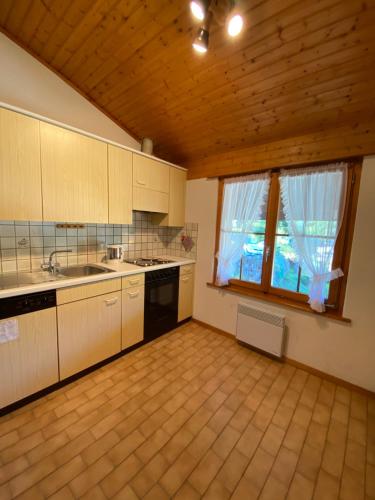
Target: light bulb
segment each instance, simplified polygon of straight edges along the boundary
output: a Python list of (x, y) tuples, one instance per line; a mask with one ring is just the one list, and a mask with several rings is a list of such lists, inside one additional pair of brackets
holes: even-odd
[(205, 10), (201, 2), (197, 1), (191, 1), (190, 4), (190, 8), (192, 13), (195, 18), (201, 21), (205, 18)]
[(196, 37), (194, 40), (192, 45), (195, 50), (200, 53), (204, 53), (207, 52), (208, 48), (209, 38), (209, 34), (208, 30), (202, 27), (198, 29), (198, 32)]
[(227, 28), (228, 34), (233, 37), (237, 36), (242, 30), (243, 26), (243, 19), (241, 15), (237, 14), (230, 18)]
[(193, 43), (193, 47), (197, 52), (201, 53), (205, 53), (207, 52), (207, 48), (197, 43)]

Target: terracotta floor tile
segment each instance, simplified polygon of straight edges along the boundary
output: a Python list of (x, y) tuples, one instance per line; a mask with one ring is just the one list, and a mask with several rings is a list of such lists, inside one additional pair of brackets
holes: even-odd
[(281, 500), (285, 499), (288, 491), (288, 489), (284, 482), (283, 482), (271, 475), (268, 478), (259, 498), (261, 500)]
[(294, 476), (290, 485), (289, 491), (287, 497), (288, 500), (310, 500), (312, 499), (315, 483), (312, 481), (306, 478), (297, 472)]
[(238, 344), (234, 340), (217, 334), (192, 322), (61, 388), (0, 419), (0, 498), (5, 500), (18, 496), (18, 500), (41, 500), (47, 497), (57, 500), (114, 498), (118, 500), (156, 499), (255, 500), (312, 500), (369, 500), (375, 499), (375, 403), (360, 392), (350, 391), (302, 370), (269, 359)]
[(325, 472), (326, 471), (321, 470), (319, 474), (313, 498), (315, 500), (337, 500), (339, 494), (340, 484), (339, 480)]
[(254, 492), (256, 489), (259, 493), (263, 487), (265, 482), (274, 463), (275, 457), (266, 451), (261, 448), (258, 448), (244, 474), (245, 477), (250, 481), (254, 488)]
[(234, 447), (241, 435), (240, 432), (235, 429), (230, 425), (227, 425), (217, 438), (212, 447), (213, 451), (220, 457), (225, 460)]
[(216, 475), (222, 464), (223, 460), (219, 457), (210, 449), (197, 466), (189, 477), (188, 481), (193, 487), (196, 491), (202, 495), (207, 489), (209, 485)]

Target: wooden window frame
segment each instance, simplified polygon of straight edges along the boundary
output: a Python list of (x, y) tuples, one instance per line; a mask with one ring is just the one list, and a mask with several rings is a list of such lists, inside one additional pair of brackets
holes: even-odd
[[(229, 285), (217, 287), (241, 294), (263, 299), (268, 301), (311, 312), (317, 314), (308, 306), (308, 296), (298, 292), (293, 292), (271, 286), (272, 273), (280, 195), (279, 177), (280, 169), (268, 169), (271, 173), (271, 178), (267, 206), (265, 241), (265, 251), (263, 255), (262, 268), (262, 279), (260, 284), (234, 279), (229, 280)], [(326, 302), (326, 312), (319, 314), (350, 322), (343, 316), (343, 311), (349, 265), (359, 192), (362, 163), (362, 158), (353, 160), (345, 160), (348, 164), (348, 174), (345, 209), (341, 228), (336, 241), (333, 260), (333, 268), (339, 267), (343, 270), (344, 276), (331, 282), (329, 296)], [(219, 177), (219, 183), (215, 251), (214, 274), (213, 282), (207, 285), (215, 286), (217, 271), (217, 254), (219, 250), (224, 184), (225, 177)], [(315, 164), (317, 167), (327, 165), (326, 161), (323, 165)], [(301, 169), (307, 165), (300, 165)], [(297, 168), (293, 166), (284, 168)]]

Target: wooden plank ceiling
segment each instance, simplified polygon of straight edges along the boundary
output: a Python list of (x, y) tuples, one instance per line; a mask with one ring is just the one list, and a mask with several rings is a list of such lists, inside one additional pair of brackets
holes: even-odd
[(375, 0), (242, 0), (246, 30), (238, 39), (229, 40), (222, 25), (226, 0), (218, 0), (217, 13), (210, 30), (210, 49), (203, 57), (193, 51), (191, 44), (198, 26), (191, 17), (187, 0), (0, 0), (0, 24), (2, 31), (58, 73), (136, 138), (147, 136), (153, 138), (157, 155), (188, 166), (210, 156), (302, 135), (347, 126), (356, 127), (363, 120), (374, 120), (375, 84)]

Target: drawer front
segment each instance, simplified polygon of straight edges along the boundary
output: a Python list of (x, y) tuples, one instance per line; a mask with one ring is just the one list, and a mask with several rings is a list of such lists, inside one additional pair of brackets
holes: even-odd
[(194, 269), (194, 265), (192, 264), (188, 264), (190, 265), (184, 265), (180, 266), (180, 276), (193, 273)]
[(143, 286), (139, 287), (132, 287), (122, 290), (122, 349), (125, 349), (142, 341), (144, 337), (144, 294), (145, 290)]
[(123, 289), (130, 288), (136, 286), (143, 286), (145, 282), (145, 273), (139, 273), (141, 274), (136, 274), (128, 276), (123, 277), (122, 280), (122, 287)]
[(121, 289), (121, 278), (116, 278), (88, 284), (86, 285), (80, 285), (72, 287), (62, 288), (64, 289), (57, 290), (57, 304), (59, 305), (100, 295), (113, 292)]
[(179, 290), (178, 313), (178, 320), (179, 322), (188, 318), (192, 316), (193, 312), (193, 299), (194, 281), (194, 277), (192, 273), (180, 276), (179, 283)]

